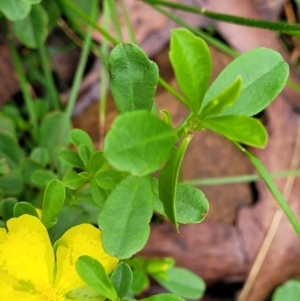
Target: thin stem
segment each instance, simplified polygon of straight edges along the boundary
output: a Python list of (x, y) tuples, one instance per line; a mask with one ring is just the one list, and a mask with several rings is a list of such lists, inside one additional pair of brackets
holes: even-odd
[(90, 18), (90, 16), (86, 14), (74, 4), (73, 3), (71, 0), (61, 0), (59, 1), (63, 1), (65, 5), (81, 18), (84, 21), (89, 25), (98, 31), (108, 40), (114, 45), (117, 45), (119, 42), (106, 31), (101, 27), (97, 24), (97, 22)]
[(121, 7), (122, 13), (124, 17), (127, 29), (129, 34), (130, 40), (133, 43), (137, 44), (137, 43), (133, 27), (131, 22), (126, 8), (123, 0), (120, 0)]
[[(281, 221), (283, 216), (283, 212), (281, 208), (277, 208), (269, 226), (267, 232), (261, 245), (258, 253), (253, 264), (240, 294), (237, 301), (244, 301), (248, 299), (248, 296), (258, 276), (266, 257)], [(292, 168), (298, 168), (300, 160), (300, 123), (299, 121), (295, 145), (290, 166)], [(290, 175), (287, 179), (284, 186), (283, 193), (283, 197), (288, 201), (290, 197), (294, 184), (295, 180), (295, 175)]]
[(29, 92), (28, 85), (29, 85), (26, 79), (26, 77), (21, 63), (21, 59), (12, 40), (11, 34), (7, 32), (7, 39), (9, 48), (15, 68), (19, 78), (21, 91), (24, 99), (26, 108), (29, 116), (30, 123), (33, 127), (35, 132), (36, 132), (38, 123), (32, 98)]
[(232, 48), (221, 42), (217, 39), (196, 28), (195, 28), (186, 22), (182, 19), (178, 17), (166, 10), (156, 5), (151, 4), (153, 3), (147, 3), (149, 4), (155, 9), (169, 18), (178, 24), (188, 29), (196, 35), (200, 37), (208, 43), (214, 47), (234, 58), (239, 56), (240, 54), (236, 51), (232, 49)]
[(195, 7), (177, 3), (169, 2), (171, 1), (151, 0), (142, 0), (147, 3), (159, 5), (193, 13), (195, 14), (202, 15), (208, 18), (216, 20), (250, 27), (254, 27), (267, 29), (288, 34), (299, 35), (300, 30), (300, 26), (286, 23), (282, 22), (275, 22), (263, 20), (240, 17), (233, 15), (223, 14), (209, 11), (204, 8)]
[[(104, 141), (105, 127), (106, 119), (107, 97), (107, 86), (108, 82), (107, 65), (107, 61), (109, 60), (102, 60), (101, 76), (100, 77), (101, 80), (100, 85), (100, 93), (99, 116), (100, 135), (99, 140), (99, 148), (102, 149)], [(104, 2), (103, 17), (103, 26), (106, 31), (109, 27), (109, 23), (111, 15), (111, 3), (107, 2)], [(103, 38), (102, 44), (101, 47), (101, 52), (104, 56), (108, 57), (109, 47), (107, 39)]]
[(160, 85), (164, 88), (177, 99), (187, 107), (188, 107), (188, 105), (186, 99), (181, 95), (171, 86), (162, 78), (160, 76), (158, 81)]
[[(83, 47), (80, 58), (79, 63), (77, 68), (72, 86), (70, 95), (66, 110), (65, 112), (66, 118), (71, 118), (72, 113), (74, 108), (78, 93), (80, 86), (81, 81), (83, 77), (84, 71), (89, 54), (90, 48), (91, 48), (92, 38), (93, 27), (89, 26), (83, 43)], [(93, 10), (91, 13), (92, 16), (95, 17), (97, 16), (97, 5), (93, 6)], [(70, 1), (68, 0), (62, 0), (65, 1)]]
[(288, 80), (286, 84), (286, 85), (295, 91), (299, 93), (300, 93), (300, 85), (297, 83), (291, 80)]
[(260, 160), (245, 149), (241, 146), (239, 144), (235, 143), (236, 146), (248, 157), (251, 162), (255, 167), (259, 173), (261, 177), (267, 186), (269, 190), (277, 201), (279, 205), (289, 220), (294, 229), (298, 236), (299, 238), (300, 236), (300, 225), (296, 217), (292, 211), (284, 197), (282, 195), (277, 187), (273, 181), (272, 178), (265, 168)]
[[(262, 180), (261, 176), (257, 174), (248, 175), (250, 174), (246, 175), (228, 176), (220, 177), (208, 178), (189, 180), (185, 180), (184, 182), (190, 185), (195, 186), (201, 186), (222, 185), (230, 184), (247, 183)], [(269, 173), (272, 178), (282, 178), (290, 176), (300, 176), (300, 170), (298, 169), (291, 169), (293, 170), (288, 170), (277, 172)]]
[(53, 108), (57, 110), (60, 109), (60, 105), (59, 96), (57, 92), (52, 74), (51, 68), (49, 62), (49, 58), (46, 47), (44, 43), (41, 43), (38, 48), (38, 51), (41, 59), (41, 63), (46, 80), (46, 83), (49, 95), (50, 100), (52, 104)]
[[(241, 54), (239, 53), (217, 39), (196, 28), (195, 28), (180, 18), (169, 12), (151, 3), (147, 3), (150, 5), (155, 9), (163, 14), (178, 24), (188, 29), (196, 35), (200, 37), (212, 46), (226, 54), (234, 58), (238, 57)], [(300, 93), (300, 85), (297, 83), (289, 79), (286, 83), (287, 87), (288, 86), (295, 91), (299, 93)]]
[[(121, 26), (120, 27), (119, 17), (117, 12), (115, 0), (106, 0), (104, 3), (104, 4), (107, 3), (110, 9), (110, 14), (114, 24), (114, 27), (116, 31), (116, 35), (118, 40), (121, 41), (123, 40)], [(106, 30), (109, 30), (109, 26), (107, 26), (103, 28)]]

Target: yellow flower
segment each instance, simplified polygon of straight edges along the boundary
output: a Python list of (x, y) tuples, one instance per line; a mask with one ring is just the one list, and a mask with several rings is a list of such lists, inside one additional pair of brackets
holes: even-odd
[(100, 261), (109, 274), (118, 263), (118, 259), (110, 256), (103, 250), (100, 230), (88, 224), (82, 224), (71, 228), (56, 242), (55, 246), (56, 254), (54, 254), (47, 231), (45, 227), (38, 218), (28, 215), (23, 215), (19, 217), (10, 219), (7, 223), (8, 233), (4, 228), (0, 229), (0, 301), (63, 301), (67, 300), (88, 301), (99, 301), (104, 299), (85, 285), (78, 275), (75, 268), (75, 264), (78, 258), (83, 255), (88, 255)]

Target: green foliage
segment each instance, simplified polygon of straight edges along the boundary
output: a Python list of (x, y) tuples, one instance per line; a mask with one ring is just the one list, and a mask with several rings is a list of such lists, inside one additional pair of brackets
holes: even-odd
[(14, 22), (14, 32), (18, 39), (25, 45), (30, 48), (36, 48), (43, 43), (44, 43), (48, 34), (48, 16), (46, 11), (42, 5), (33, 5), (29, 14), (24, 19)]
[(0, 157), (5, 159), (7, 163), (10, 168), (14, 168), (18, 166), (20, 162), (22, 156), (22, 152), (15, 137), (13, 137), (8, 133), (3, 131), (2, 133), (0, 130)]
[(31, 7), (30, 3), (20, 0), (9, 0), (11, 1), (4, 0), (0, 0), (0, 10), (6, 17), (7, 18), (12, 21), (22, 20), (23, 19), (30, 13)]
[[(198, 223), (202, 221), (208, 212), (209, 208), (209, 204), (203, 192), (196, 188), (183, 183), (178, 183), (177, 188), (175, 201), (176, 213), (176, 219), (179, 224), (185, 224)], [(159, 198), (158, 194), (157, 181), (154, 181), (153, 186), (154, 186), (155, 196), (154, 207), (155, 211), (161, 214), (166, 216), (163, 205)]]
[(73, 129), (70, 134), (70, 142), (79, 149), (80, 145), (84, 145), (89, 149), (90, 153), (93, 153), (94, 151), (94, 145), (91, 138), (90, 137), (87, 133), (82, 130), (78, 129)]
[(51, 160), (53, 160), (55, 153), (59, 147), (66, 146), (69, 141), (69, 135), (71, 128), (70, 120), (67, 119), (64, 113), (56, 111), (46, 114), (41, 123), (38, 137), (38, 141), (40, 146), (45, 148), (48, 152)]
[[(93, 25), (107, 39), (115, 44), (116, 40), (94, 22), (98, 8), (98, 0), (89, 1), (81, 0), (69, 1), (33, 0), (0, 0), (0, 12), (8, 19), (14, 22), (7, 29), (9, 38), (12, 29), (19, 40), (28, 48), (37, 48), (42, 61), (34, 63), (39, 66), (35, 71), (39, 78), (38, 84), (45, 88), (45, 99), (33, 100), (27, 88), (29, 84), (24, 73), (22, 63), (22, 58), (13, 46), (12, 39), (8, 40), (21, 84), (26, 112), (14, 106), (6, 106), (0, 114), (0, 226), (4, 226), (8, 219), (25, 214), (38, 215), (38, 209), (42, 209), (41, 220), (48, 229), (52, 244), (69, 228), (80, 223), (98, 224), (101, 229), (104, 248), (111, 255), (124, 259), (109, 276), (99, 262), (88, 256), (81, 256), (76, 263), (76, 270), (86, 285), (70, 293), (67, 298), (80, 301), (97, 300), (103, 297), (113, 301), (130, 300), (149, 286), (151, 277), (173, 294), (160, 294), (142, 300), (155, 301), (193, 299), (200, 299), (205, 289), (205, 284), (198, 276), (186, 270), (175, 267), (173, 258), (148, 259), (132, 256), (143, 248), (150, 234), (150, 223), (154, 212), (164, 215), (178, 228), (178, 224), (200, 223), (208, 212), (209, 204), (201, 190), (178, 181), (183, 157), (195, 132), (208, 129), (226, 137), (244, 152), (262, 174), (263, 178), (283, 207), (295, 227), (299, 226), (282, 200), (259, 161), (238, 144), (242, 143), (256, 147), (264, 147), (267, 140), (267, 133), (261, 122), (251, 116), (259, 112), (269, 105), (282, 89), (288, 77), (288, 65), (277, 52), (264, 48), (255, 49), (237, 58), (225, 68), (209, 88), (212, 67), (210, 51), (205, 41), (185, 29), (172, 30), (170, 58), (178, 84), (184, 96), (170, 89), (190, 111), (178, 127), (174, 128), (171, 115), (167, 110), (162, 111), (162, 119), (152, 114), (158, 77), (158, 68), (136, 44), (122, 43), (114, 47), (108, 59), (102, 52), (103, 65), (108, 67), (111, 91), (120, 115), (114, 121), (104, 140), (104, 150), (96, 150), (90, 135), (79, 129), (72, 130), (70, 118), (90, 48), (91, 28), (86, 32), (86, 25)], [(76, 74), (69, 102), (65, 111), (52, 111), (51, 107), (62, 108), (62, 104), (55, 105), (52, 98), (56, 93), (45, 42), (49, 32), (55, 25), (61, 14), (79, 36), (84, 36), (83, 54)], [(275, 292), (276, 298), (288, 293), (284, 287)], [(288, 284), (289, 290), (297, 290), (298, 286)], [(114, 1), (110, 1), (110, 9), (115, 12)], [(29, 121), (24, 117), (27, 113), (31, 117)]]
[(112, 273), (110, 277), (115, 290), (118, 296), (118, 297), (122, 299), (127, 293), (132, 283), (133, 277), (131, 269), (126, 263), (120, 262), (117, 266)]
[(225, 116), (232, 115), (241, 115), (252, 116), (263, 110), (279, 93), (283, 88), (288, 77), (289, 71), (288, 65), (283, 59), (279, 53), (273, 50), (265, 48), (257, 48), (246, 53), (238, 57), (223, 70), (208, 90), (204, 98), (203, 105), (204, 106), (215, 98), (240, 76), (242, 83), (242, 87), (238, 98), (233, 104), (222, 111), (219, 115)]
[(121, 44), (114, 48), (109, 57), (108, 65), (110, 76), (110, 86), (113, 97), (119, 112), (122, 113), (138, 110), (144, 110), (151, 111), (155, 92), (158, 81), (158, 68), (156, 64), (149, 60), (146, 54), (135, 44), (128, 43), (126, 44)]
[(44, 199), (42, 209), (42, 221), (45, 225), (47, 227), (52, 227), (55, 222), (56, 217), (63, 205), (65, 200), (65, 188), (63, 184), (59, 181), (57, 180), (51, 180), (48, 184), (45, 190)]
[(164, 272), (151, 275), (158, 283), (171, 292), (176, 294), (184, 298), (192, 300), (197, 300), (203, 296), (205, 289), (205, 284), (203, 280), (191, 272), (181, 268), (173, 267)]
[(205, 128), (207, 128), (215, 132), (224, 136), (229, 140), (248, 145), (263, 148), (266, 144), (268, 136), (267, 132), (261, 122), (253, 117), (236, 115), (230, 116), (223, 116), (212, 118), (208, 118), (203, 120), (201, 125)]
[(80, 256), (76, 263), (76, 270), (83, 281), (90, 287), (96, 291), (99, 295), (109, 299), (109, 300), (116, 301), (118, 300), (118, 296), (113, 285), (106, 272), (104, 268), (100, 262), (88, 256)]
[(2, 199), (0, 203), (0, 213), (3, 221), (5, 222), (14, 216), (14, 208), (18, 201), (16, 198), (9, 197), (9, 198)]
[(195, 114), (199, 111), (204, 96), (208, 87), (212, 70), (212, 65), (210, 52), (206, 43), (201, 39), (195, 36), (189, 31), (185, 29), (176, 29), (171, 32), (170, 50), (170, 58), (179, 86), (187, 98), (187, 102), (185, 103)]
[[(168, 291), (177, 295), (191, 300), (200, 298), (204, 294), (205, 288), (205, 284), (203, 280), (193, 273), (183, 268), (174, 267), (174, 259), (170, 258), (148, 259), (141, 257), (136, 257), (127, 261), (128, 263), (133, 269), (133, 283), (131, 287), (132, 291), (140, 293), (149, 283), (149, 277), (154, 279)], [(175, 299), (180, 297), (174, 296)]]
[(293, 301), (300, 297), (300, 284), (299, 280), (293, 279), (295, 280), (290, 280), (288, 281), (282, 285), (276, 288), (272, 296), (272, 301)]
[(185, 300), (180, 297), (172, 294), (157, 294), (159, 295), (154, 295), (150, 297), (142, 299), (140, 300), (147, 301), (167, 301), (165, 300), (172, 301), (183, 301)]
[(218, 115), (227, 107), (231, 107), (235, 102), (239, 96), (242, 86), (242, 80), (240, 76), (238, 76), (234, 81), (212, 100), (208, 102), (199, 115), (200, 118), (203, 119), (208, 116), (208, 117), (216, 115)]
[(168, 159), (177, 140), (178, 139), (176, 131), (157, 117), (146, 111), (135, 111), (133, 112), (125, 113), (116, 118), (110, 130), (105, 139), (104, 150), (104, 154), (110, 164), (120, 170), (129, 172), (134, 175), (143, 176), (155, 171)]
[[(162, 169), (159, 174), (158, 181), (158, 187), (160, 200), (163, 202), (164, 210), (169, 219), (174, 223), (178, 232), (178, 228), (176, 212), (176, 201), (177, 187), (178, 177), (183, 158), (185, 152), (192, 137), (187, 135), (184, 139), (178, 149), (175, 149), (163, 168)], [(167, 186), (170, 189), (166, 189)]]
[(153, 212), (153, 194), (151, 178), (149, 176), (143, 177), (137, 177), (129, 176), (122, 180), (109, 196), (106, 201), (103, 208), (100, 213), (98, 223), (103, 232), (103, 244), (106, 251), (113, 256), (123, 259), (131, 257), (134, 254), (142, 249), (146, 242), (150, 233), (149, 223)]
[(27, 202), (19, 202), (15, 204), (13, 211), (14, 217), (16, 217), (20, 216), (24, 214), (27, 214), (32, 215), (38, 217), (38, 215), (36, 209), (35, 210), (34, 206)]

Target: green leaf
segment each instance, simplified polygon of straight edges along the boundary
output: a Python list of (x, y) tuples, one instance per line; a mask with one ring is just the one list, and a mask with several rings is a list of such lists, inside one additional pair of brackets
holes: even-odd
[(203, 119), (201, 126), (209, 129), (215, 132), (224, 136), (230, 140), (248, 145), (255, 147), (264, 148), (267, 142), (268, 135), (266, 130), (260, 121), (254, 118), (246, 116), (237, 116), (224, 116), (207, 119)]
[(194, 113), (198, 113), (204, 96), (209, 84), (212, 71), (212, 65), (210, 52), (208, 47), (204, 40), (196, 36), (186, 29), (181, 28), (179, 29), (172, 30), (171, 34), (170, 49), (171, 47), (170, 58), (179, 86), (187, 98), (187, 105)]
[(44, 188), (52, 179), (56, 179), (57, 177), (57, 176), (53, 171), (49, 170), (41, 169), (37, 169), (39, 170), (36, 170), (31, 174), (30, 179), (31, 183), (38, 187)]
[(71, 130), (71, 122), (67, 119), (65, 114), (59, 111), (55, 111), (47, 114), (43, 119), (40, 127), (39, 138), (39, 146), (46, 148), (48, 150), (50, 158), (53, 159), (56, 149), (63, 146), (67, 146), (69, 141), (69, 134)]
[(178, 230), (178, 223), (176, 215), (176, 196), (178, 177), (182, 162), (184, 154), (188, 146), (188, 145), (192, 138), (192, 136), (188, 136), (184, 138), (184, 139), (178, 149), (174, 150), (171, 156), (161, 171), (160, 171), (158, 179), (158, 183), (159, 197), (163, 204), (165, 212), (169, 219), (174, 223), (177, 230)]
[(5, 158), (7, 163), (8, 164), (10, 168), (14, 168), (18, 167), (19, 164), (23, 154), (21, 149), (17, 142), (17, 140), (13, 138), (9, 133), (3, 132), (0, 131), (0, 158)]
[(32, 5), (37, 4), (41, 2), (41, 0), (19, 0), (21, 1)]
[(37, 217), (39, 217), (35, 208), (33, 205), (27, 202), (18, 202), (20, 203), (16, 203), (13, 210), (14, 217), (18, 217), (22, 215), (27, 214)]
[(168, 125), (172, 127), (173, 124), (172, 117), (169, 111), (167, 110), (161, 110), (160, 112), (162, 115), (163, 119)]
[(0, 113), (0, 126), (1, 132), (5, 132), (9, 134), (13, 137), (16, 137), (16, 126), (13, 119), (10, 117), (6, 115), (1, 112)]
[(140, 294), (146, 289), (150, 286), (150, 281), (145, 271), (139, 269), (133, 271), (133, 281), (131, 285), (131, 290), (135, 295), (139, 295)]
[[(203, 192), (196, 188), (183, 183), (178, 183), (176, 197), (176, 202), (175, 200), (177, 222), (180, 224), (198, 223), (202, 221), (206, 215), (209, 209), (209, 204)], [(161, 214), (166, 215), (164, 211), (163, 205), (157, 194), (157, 198), (155, 198), (154, 207), (157, 212)]]
[(15, 203), (16, 205), (18, 201), (16, 198), (10, 197), (9, 198), (3, 199), (0, 202), (0, 213), (3, 221), (5, 222), (11, 218), (14, 217), (14, 209)]
[(2, 190), (3, 191), (5, 196), (17, 196), (22, 192), (23, 188), (23, 183), (20, 171), (18, 170), (14, 170), (0, 177), (0, 190)]
[(42, 147), (36, 147), (31, 151), (30, 156), (30, 158), (34, 161), (40, 164), (41, 166), (45, 167), (49, 162), (49, 155), (47, 149), (46, 149)]
[(99, 208), (103, 208), (103, 207), (108, 196), (108, 194), (105, 189), (101, 188), (97, 183), (95, 179), (92, 179), (90, 183), (91, 187), (91, 191), (92, 197), (94, 201), (98, 206)]
[(272, 301), (295, 301), (300, 295), (300, 284), (299, 280), (289, 280), (282, 285), (276, 288), (272, 296)]
[(98, 224), (102, 230), (103, 240), (103, 244), (106, 252), (121, 259), (129, 258), (134, 254), (142, 249), (148, 238), (150, 231), (149, 225), (153, 211), (153, 195), (151, 179), (150, 177), (138, 177), (128, 176), (116, 187), (107, 199), (102, 210), (99, 215)]
[(85, 167), (88, 163), (91, 156), (91, 152), (87, 145), (83, 144), (81, 144), (78, 149), (78, 154), (81, 160), (84, 163)]
[(31, 159), (26, 158), (22, 161), (21, 166), (21, 173), (23, 182), (30, 185), (36, 185), (32, 182), (31, 178), (32, 174), (36, 171), (42, 169), (42, 165), (41, 165), (35, 161), (34, 161)]
[(87, 166), (86, 171), (92, 176), (99, 172), (99, 171), (104, 170), (108, 168), (108, 164), (106, 160), (102, 151), (96, 151), (98, 152), (94, 152), (91, 156)]
[(42, 5), (33, 5), (29, 14), (26, 18), (18, 21), (14, 22), (13, 26), (14, 32), (17, 38), (25, 45), (30, 48), (36, 48), (43, 43), (44, 43), (48, 34), (48, 15), (46, 11)]
[(1, 158), (0, 161), (0, 176), (3, 175), (8, 174), (11, 169), (9, 167), (7, 163), (7, 160), (5, 158)]
[(52, 227), (48, 229), (49, 234), (51, 241), (52, 245), (53, 244), (62, 236), (65, 231), (74, 226), (78, 225), (82, 223), (90, 223), (90, 215), (83, 207), (75, 206), (64, 206), (60, 211), (57, 216), (57, 223)]
[(125, 113), (117, 117), (114, 122), (111, 129), (105, 137), (104, 146), (104, 154), (110, 164), (122, 171), (126, 171), (136, 175), (143, 176), (155, 171), (168, 159), (178, 138), (176, 131), (159, 118), (145, 111), (135, 111), (133, 112)]
[(67, 293), (66, 296), (67, 300), (78, 301), (103, 301), (104, 299), (101, 295), (89, 286), (81, 286)]
[(180, 268), (172, 267), (164, 273), (153, 274), (152, 277), (163, 287), (171, 292), (176, 294), (184, 298), (195, 300), (199, 300), (203, 296), (205, 289), (205, 282), (199, 277), (193, 273), (185, 269)]
[(82, 144), (86, 145), (90, 151), (90, 153), (93, 153), (94, 151), (94, 145), (92, 140), (88, 134), (84, 131), (80, 129), (73, 129), (70, 134), (70, 140), (72, 144), (78, 148)]
[(246, 53), (237, 58), (223, 70), (208, 90), (204, 98), (203, 107), (212, 100), (214, 99), (239, 76), (241, 77), (243, 84), (240, 94), (236, 102), (231, 106), (222, 111), (221, 115), (242, 115), (251, 116), (258, 113), (268, 106), (284, 87), (289, 74), (289, 69), (288, 65), (283, 59), (279, 53), (273, 50), (265, 48), (257, 48)]
[(88, 179), (81, 176), (76, 172), (73, 170), (71, 170), (67, 172), (63, 179), (63, 184), (67, 187), (75, 190), (82, 186), (83, 185), (88, 182)]
[(81, 256), (77, 259), (75, 267), (77, 272), (80, 277), (86, 284), (92, 288), (102, 296), (111, 300), (118, 300), (118, 297), (113, 285), (106, 272), (105, 269), (100, 262), (89, 256), (85, 255)]
[(170, 268), (174, 266), (175, 262), (176, 261), (172, 258), (157, 258), (153, 259), (147, 259), (146, 262), (146, 269), (147, 273), (151, 275), (167, 271)]
[(132, 283), (133, 277), (133, 275), (130, 267), (126, 263), (120, 262), (117, 266), (112, 273), (110, 277), (113, 285), (118, 296), (118, 297), (122, 299), (127, 293)]
[(125, 44), (120, 44), (114, 48), (109, 57), (108, 67), (110, 75), (110, 88), (119, 113), (123, 113), (136, 110), (146, 110), (150, 112), (152, 108), (155, 93), (158, 80), (158, 68), (156, 64), (148, 59), (147, 55), (136, 45), (131, 43), (123, 43)]
[(48, 28), (48, 32), (51, 32), (57, 24), (59, 17), (60, 19), (61, 14), (61, 10), (59, 5), (58, 2), (51, 0), (43, 0), (42, 3), (43, 6), (47, 12), (49, 17)]
[(200, 119), (201, 119), (215, 115), (219, 115), (226, 107), (229, 107), (233, 105), (239, 96), (242, 86), (242, 81), (239, 75), (230, 85), (212, 100), (208, 103), (207, 104), (200, 113), (199, 115)]
[[(86, 27), (87, 23), (85, 22), (80, 18), (78, 18), (78, 15), (69, 8), (67, 4), (64, 3), (64, 1), (59, 1), (60, 5), (67, 17), (70, 21), (70, 23), (77, 27), (79, 26)], [(72, 0), (72, 3), (75, 5), (83, 12), (87, 15), (88, 15), (92, 12), (90, 11), (95, 11), (94, 7), (98, 5), (98, 0), (88, 0), (90, 1), (82, 0)]]
[(113, 190), (117, 184), (123, 180), (128, 174), (126, 173), (115, 170), (105, 170), (98, 172), (95, 176), (95, 180), (98, 185), (99, 186), (105, 189), (111, 189)]
[(42, 209), (42, 221), (46, 227), (48, 227), (53, 224), (56, 220), (56, 217), (62, 207), (64, 203), (65, 197), (65, 188), (63, 184), (63, 183), (58, 180), (51, 180), (48, 184), (45, 190)]
[(163, 293), (165, 294), (160, 294), (154, 295), (150, 297), (139, 300), (141, 301), (185, 301), (185, 300), (178, 296), (171, 294)]
[(31, 5), (22, 1), (18, 0), (8, 0), (10, 1), (4, 0), (0, 0), (0, 11), (11, 21), (15, 21), (24, 19), (30, 12), (31, 8)]
[(78, 154), (78, 153), (66, 148), (61, 148), (61, 150), (59, 152), (59, 156), (61, 160), (72, 167), (75, 167), (84, 170), (85, 168), (85, 166), (83, 162), (80, 158)]

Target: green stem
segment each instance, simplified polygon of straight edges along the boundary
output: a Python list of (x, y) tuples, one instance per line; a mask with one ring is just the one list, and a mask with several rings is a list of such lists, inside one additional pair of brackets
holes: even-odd
[[(253, 174), (251, 175), (246, 175), (228, 176), (220, 177), (208, 178), (189, 180), (185, 180), (184, 182), (190, 185), (195, 186), (201, 186), (222, 185), (230, 184), (247, 183), (262, 180), (261, 176), (257, 174)], [(295, 176), (300, 176), (300, 170), (287, 170), (283, 171), (271, 173), (269, 174), (273, 178), (282, 178), (287, 177), (292, 175)]]
[[(150, 5), (155, 9), (163, 14), (178, 24), (188, 29), (196, 35), (200, 37), (212, 46), (234, 58), (238, 57), (241, 54), (239, 53), (217, 39), (196, 28), (195, 28), (180, 18), (169, 12), (151, 3), (147, 3)], [(297, 92), (300, 92), (300, 85), (292, 80), (288, 80), (286, 84), (292, 89)]]
[(44, 43), (43, 43), (39, 45), (38, 49), (44, 74), (45, 74), (46, 82), (49, 95), (50, 98), (52, 103), (53, 108), (57, 110), (60, 109), (60, 105), (59, 96), (57, 92), (51, 70), (49, 62), (49, 57)]
[(86, 14), (74, 4), (73, 3), (71, 0), (61, 0), (59, 1), (63, 1), (65, 5), (81, 18), (84, 21), (89, 25), (98, 31), (108, 40), (113, 44), (116, 45), (120, 42), (114, 38), (106, 31), (97, 24), (97, 22), (90, 18), (90, 16)]
[[(117, 12), (115, 0), (106, 0), (106, 2), (110, 8), (110, 12), (112, 20), (113, 20), (114, 26), (116, 33), (117, 38), (120, 42), (121, 41), (123, 40), (121, 26), (120, 27), (119, 17)], [(109, 30), (109, 28), (107, 27), (105, 27), (104, 30)]]
[(130, 40), (133, 43), (137, 44), (137, 43), (133, 27), (130, 20), (127, 10), (124, 4), (123, 0), (120, 0), (121, 7), (122, 13), (123, 14), (127, 29), (129, 34)]
[(267, 186), (269, 190), (277, 201), (279, 205), (289, 220), (294, 229), (298, 236), (299, 238), (300, 236), (300, 225), (296, 217), (286, 201), (273, 181), (272, 178), (265, 168), (260, 160), (245, 149), (241, 146), (239, 144), (235, 143), (236, 146), (248, 157), (251, 162), (255, 167), (259, 173), (261, 177)]
[[(80, 58), (79, 63), (77, 68), (72, 86), (70, 95), (69, 99), (65, 113), (66, 118), (70, 119), (75, 105), (81, 81), (83, 77), (84, 71), (89, 54), (89, 51), (91, 47), (92, 41), (92, 37), (93, 27), (89, 25), (85, 38), (84, 37), (83, 47)], [(95, 17), (97, 16), (97, 7), (93, 5), (93, 10), (90, 14)], [(62, 0), (65, 1), (70, 1), (68, 0)]]
[[(107, 65), (108, 59), (106, 61), (102, 60), (101, 76), (100, 79), (101, 79), (100, 86), (100, 93), (99, 116), (100, 131), (99, 144), (99, 149), (103, 148), (104, 137), (105, 131), (106, 116), (107, 100), (108, 77), (108, 75), (107, 71), (108, 67)], [(109, 23), (111, 15), (111, 9), (112, 3), (106, 2), (104, 2), (103, 7), (103, 25), (104, 29), (108, 29), (109, 27)], [(108, 57), (109, 49), (108, 41), (104, 38), (102, 42), (101, 48), (101, 52), (104, 56)]]
[(299, 93), (300, 93), (300, 85), (297, 83), (291, 80), (288, 80), (286, 84), (286, 85), (295, 91)]
[(232, 48), (221, 42), (219, 40), (200, 30), (195, 28), (180, 18), (176, 16), (168, 11), (163, 9), (158, 6), (151, 3), (149, 3), (152, 7), (172, 20), (178, 24), (188, 29), (196, 35), (198, 36), (214, 47), (234, 58), (239, 56), (240, 54), (236, 51), (232, 49)]
[(37, 126), (38, 124), (34, 106), (33, 101), (28, 89), (28, 83), (21, 63), (21, 59), (12, 40), (11, 34), (7, 32), (7, 39), (9, 48), (15, 68), (19, 79), (21, 91), (24, 99), (27, 112), (28, 112), (30, 123), (33, 127), (35, 135), (36, 134)]
[(164, 88), (177, 99), (187, 107), (188, 107), (188, 105), (186, 99), (181, 95), (171, 86), (162, 78), (160, 76), (158, 81), (160, 85)]
[(251, 27), (261, 28), (284, 33), (289, 34), (299, 35), (300, 31), (300, 26), (286, 23), (282, 22), (275, 22), (263, 20), (240, 17), (233, 15), (223, 14), (209, 11), (204, 8), (195, 7), (177, 3), (169, 2), (171, 1), (151, 0), (142, 0), (147, 3), (159, 5), (193, 13), (195, 14), (202, 15), (208, 18), (220, 21)]

